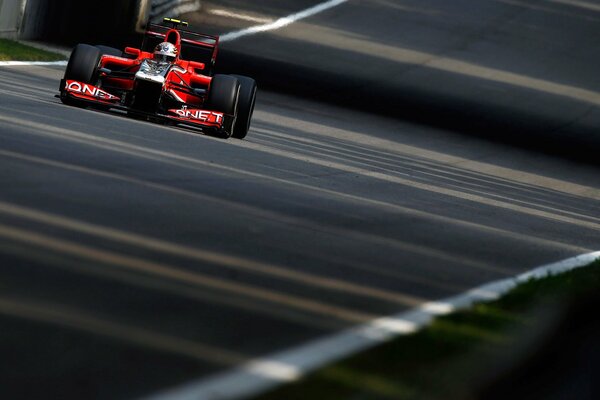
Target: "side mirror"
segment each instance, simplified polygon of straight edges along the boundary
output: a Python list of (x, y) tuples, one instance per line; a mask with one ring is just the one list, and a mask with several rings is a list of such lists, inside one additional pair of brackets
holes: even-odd
[(127, 47), (123, 50), (125, 54), (133, 57), (138, 58), (141, 52), (140, 49), (131, 47)]
[(196, 70), (201, 70), (201, 71), (205, 69), (205, 64), (200, 62), (193, 61), (189, 61), (189, 62), (188, 66)]

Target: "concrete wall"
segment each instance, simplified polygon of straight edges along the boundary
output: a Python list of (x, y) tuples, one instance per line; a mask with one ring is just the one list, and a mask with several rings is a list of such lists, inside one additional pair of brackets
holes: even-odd
[(105, 0), (95, 3), (96, 8), (89, 11), (90, 3), (82, 0), (0, 0), (0, 37), (34, 40), (70, 45), (83, 42), (111, 45), (117, 47), (138, 44), (140, 34), (149, 20), (157, 21), (166, 16), (172, 17), (184, 13), (200, 10), (200, 0)]
[(135, 43), (149, 19), (158, 20), (165, 16), (176, 16), (182, 13), (197, 11), (200, 7), (200, 0), (105, 0), (95, 3), (95, 7), (89, 12), (90, 2), (78, 0), (0, 0), (1, 11), (0, 20), (0, 29), (6, 32), (3, 36), (71, 45), (82, 42), (112, 45), (116, 47)]
[(147, 0), (104, 0), (90, 11), (90, 3), (79, 0), (57, 0), (53, 1), (43, 0), (26, 0), (23, 21), (20, 32), (21, 39), (42, 40), (48, 42), (66, 44), (70, 45), (82, 42), (88, 42), (96, 44), (122, 45), (128, 41), (137, 28), (146, 21), (140, 22), (140, 18), (145, 19), (149, 11), (147, 7)]
[(151, 10), (149, 14), (149, 19), (152, 21), (159, 21), (164, 17), (175, 17), (181, 14), (198, 11), (201, 6), (200, 0), (151, 0)]
[(23, 8), (25, 4), (25, 0), (0, 0), (0, 37), (15, 39), (17, 38), (22, 20), (23, 12)]

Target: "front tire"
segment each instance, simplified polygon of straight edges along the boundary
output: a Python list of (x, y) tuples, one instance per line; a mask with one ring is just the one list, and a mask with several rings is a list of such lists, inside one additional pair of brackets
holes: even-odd
[(238, 104), (240, 92), (240, 84), (237, 78), (229, 75), (225, 75), (217, 74), (212, 78), (206, 103), (205, 108), (209, 110), (221, 112), (225, 114), (223, 128), (223, 136), (226, 138), (230, 137), (234, 132), (238, 110)]
[(64, 79), (67, 80), (74, 80), (85, 83), (94, 84), (97, 77), (97, 71), (101, 56), (101, 51), (97, 47), (85, 44), (78, 44), (71, 53), (65, 72)]
[[(71, 80), (95, 85), (98, 74), (98, 67), (101, 57), (101, 51), (97, 47), (85, 44), (78, 44), (71, 53), (64, 75), (64, 82)], [(60, 99), (63, 103), (78, 106), (83, 106), (84, 103), (67, 97), (64, 88), (60, 87), (61, 93)]]
[(245, 138), (249, 130), (256, 100), (257, 86), (256, 81), (249, 77), (237, 75), (231, 75), (236, 78), (237, 78), (240, 83), (240, 90), (238, 106), (238, 112), (236, 124), (232, 135), (234, 138), (241, 139)]

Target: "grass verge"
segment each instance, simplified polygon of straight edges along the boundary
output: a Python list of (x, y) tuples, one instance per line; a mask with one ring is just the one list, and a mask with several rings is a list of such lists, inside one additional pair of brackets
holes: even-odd
[[(437, 318), (427, 327), (416, 333), (401, 337), (313, 372), (297, 382), (280, 387), (256, 398), (256, 400), (333, 399), (339, 400), (412, 399), (462, 399), (489, 398), (489, 390), (520, 366), (526, 365), (536, 352), (543, 354), (543, 347), (553, 348), (549, 337), (579, 342), (558, 333), (575, 327), (571, 320), (565, 329), (565, 314), (573, 315), (573, 307), (581, 308), (581, 303), (588, 307), (587, 298), (591, 294), (597, 297), (597, 289), (600, 285), (600, 259), (590, 265), (565, 273), (527, 282), (517, 287), (497, 301), (478, 304), (468, 310)], [(505, 390), (518, 390), (505, 380), (500, 384)], [(572, 348), (561, 341), (559, 346), (571, 354)], [(595, 318), (585, 314), (586, 324)], [(531, 367), (527, 367), (529, 375), (537, 371)], [(545, 386), (551, 387), (553, 382), (545, 382)]]
[(36, 48), (8, 39), (0, 39), (0, 61), (60, 61), (65, 60), (64, 56), (60, 54)]

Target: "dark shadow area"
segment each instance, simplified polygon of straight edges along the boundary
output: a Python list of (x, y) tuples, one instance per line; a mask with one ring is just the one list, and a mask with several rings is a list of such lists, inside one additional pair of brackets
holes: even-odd
[(596, 290), (571, 300), (562, 311), (554, 324), (536, 347), (520, 361), (500, 372), (477, 393), (473, 398), (490, 400), (517, 398), (560, 399), (596, 399), (600, 397), (600, 344), (597, 339), (600, 335), (600, 320), (593, 315), (600, 305), (600, 296)]
[[(597, 91), (598, 84), (592, 66), (600, 55), (590, 38), (596, 31), (597, 13), (583, 6), (542, 1), (462, 1), (457, 4), (436, 0), (424, 2), (407, 0), (400, 2), (378, 1), (357, 3), (352, 2), (301, 21), (281, 33), (264, 33), (223, 43), (217, 62), (217, 72), (245, 74), (256, 78), (261, 89), (285, 93), (396, 118), (406, 121), (560, 157), (583, 163), (598, 164), (600, 112), (598, 104), (561, 92)], [(250, 5), (237, 0), (222, 2), (208, 2), (208, 8), (216, 7), (274, 18), (302, 10), (304, 5), (266, 0)], [(242, 23), (206, 13), (184, 15), (198, 29), (222, 34), (225, 26), (242, 28), (256, 23)], [(438, 60), (457, 61), (448, 70), (434, 67)], [(480, 69), (471, 75), (458, 70), (460, 63)], [(414, 61), (399, 62), (405, 53)], [(524, 85), (506, 83), (513, 77)], [(533, 89), (539, 84), (549, 92)], [(398, 54), (383, 54), (397, 50)]]
[(75, 45), (79, 43), (106, 44), (120, 47), (135, 37), (136, 16), (138, 12), (139, 2), (132, 0), (106, 0), (101, 3), (92, 5), (88, 2), (77, 0), (58, 0), (51, 2), (40, 0), (32, 0), (27, 2), (25, 9), (24, 25), (21, 29), (24, 37), (38, 39), (51, 43), (56, 43), (64, 45)]
[(165, 384), (174, 385), (190, 380), (202, 373), (206, 373), (211, 370), (196, 360), (174, 356), (165, 352), (151, 351), (114, 340), (89, 333), (82, 333), (68, 328), (1, 315), (0, 320), (0, 349), (3, 355), (3, 383), (0, 389), (0, 394), (4, 399), (22, 400), (38, 398), (71, 399), (128, 399), (137, 398), (150, 392), (163, 389)]
[[(357, 82), (357, 77), (348, 75), (341, 71), (328, 71), (229, 50), (224, 49), (220, 52), (217, 67), (217, 73), (235, 73), (249, 75), (256, 79), (261, 89), (295, 95), (357, 109), (468, 135), (571, 159), (575, 161), (597, 164), (600, 147), (600, 133), (597, 126), (588, 125), (585, 121), (566, 121), (560, 113), (553, 115), (540, 115), (519, 107), (498, 106), (483, 98), (435, 93), (422, 89), (417, 85), (390, 85), (378, 76), (365, 75), (363, 80)], [(444, 72), (435, 72), (450, 80), (469, 80), (469, 87), (477, 87), (476, 79)], [(386, 61), (368, 59), (363, 55), (356, 55), (365, 63)], [(591, 104), (588, 112), (595, 115), (600, 111)], [(565, 103), (575, 100), (564, 99)]]

